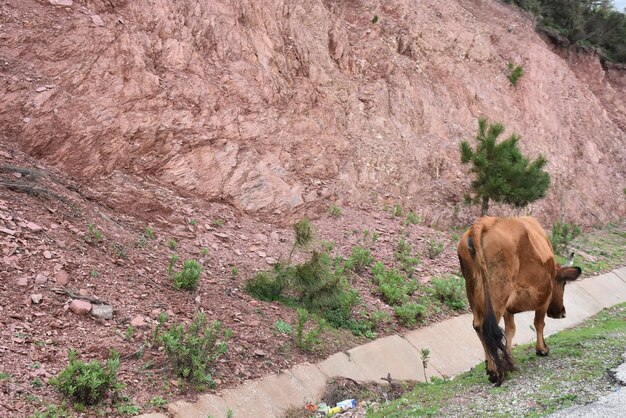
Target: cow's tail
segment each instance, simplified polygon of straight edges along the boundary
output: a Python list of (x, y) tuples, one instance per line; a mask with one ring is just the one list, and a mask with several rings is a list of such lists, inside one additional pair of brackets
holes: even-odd
[(507, 373), (516, 369), (515, 368), (512, 357), (506, 348), (506, 337), (503, 330), (498, 324), (493, 307), (488, 271), (482, 247), (482, 239), (484, 231), (484, 226), (483, 222), (479, 222), (473, 226), (468, 241), (469, 249), (479, 268), (479, 280), (483, 288), (485, 305), (485, 310), (480, 327), (481, 336), (488, 355), (494, 363), (497, 370), (497, 384), (501, 383)]

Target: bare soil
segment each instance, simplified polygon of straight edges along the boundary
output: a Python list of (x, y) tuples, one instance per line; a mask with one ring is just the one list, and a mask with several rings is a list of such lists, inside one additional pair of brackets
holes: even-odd
[[(143, 406), (143, 412), (150, 410), (147, 402), (157, 395), (169, 400), (194, 397), (196, 393), (172, 374), (163, 352), (149, 345), (158, 313), (169, 312), (171, 322), (189, 322), (198, 310), (206, 313), (209, 320), (218, 320), (234, 332), (228, 351), (215, 365), (216, 391), (307, 361), (317, 361), (332, 353), (350, 348), (368, 341), (345, 330), (323, 333), (323, 344), (311, 353), (295, 348), (291, 336), (278, 333), (274, 324), (279, 320), (295, 324), (295, 310), (277, 303), (261, 303), (242, 291), (245, 281), (259, 271), (270, 269), (268, 262), (286, 259), (293, 242), (292, 229), (275, 227), (238, 213), (227, 205), (177, 197), (163, 188), (147, 185), (143, 192), (156, 194), (170, 203), (166, 211), (156, 208), (144, 219), (118, 214), (100, 201), (101, 197), (86, 184), (81, 184), (16, 151), (0, 144), (0, 248), (2, 252), (0, 307), (1, 372), (8, 374), (1, 387), (0, 416), (29, 416), (49, 403), (60, 404), (63, 399), (57, 391), (46, 383), (66, 365), (68, 348), (78, 349), (82, 360), (107, 359), (111, 349), (119, 350), (122, 360), (118, 376), (127, 386), (124, 392), (133, 404)], [(376, 259), (394, 267), (393, 246), (403, 235), (413, 246), (414, 255), (421, 255), (421, 262), (417, 267), (416, 278), (423, 282), (458, 270), (454, 234), (417, 225), (405, 225), (405, 217), (394, 217), (388, 208), (345, 206), (339, 218), (322, 211), (313, 222), (318, 241), (334, 241), (334, 254), (347, 257), (354, 246), (370, 246)], [(175, 291), (166, 269), (173, 253), (184, 259), (198, 259), (204, 267), (197, 292)], [(362, 304), (358, 309), (366, 317), (376, 311), (394, 312), (374, 292), (370, 276), (351, 276), (352, 284), (361, 294)], [(76, 314), (68, 308), (73, 297), (114, 306), (114, 319), (107, 320)], [(379, 324), (378, 336), (406, 330), (395, 321)], [(431, 260), (426, 255), (430, 239), (444, 244), (443, 252)], [(419, 326), (457, 314), (444, 308)], [(131, 337), (126, 337), (130, 322), (140, 316), (145, 319), (145, 325), (136, 327)], [(90, 242), (89, 225), (103, 233), (102, 242)], [(156, 239), (145, 239), (144, 234), (147, 226), (154, 228)], [(96, 408), (108, 415), (116, 413), (111, 404)], [(168, 245), (173, 238), (179, 243), (175, 251)], [(295, 262), (304, 260), (305, 255), (295, 252)], [(380, 237), (372, 244), (371, 236), (375, 231)], [(364, 230), (370, 230), (369, 240), (365, 238)], [(42, 302), (34, 302), (39, 293)]]

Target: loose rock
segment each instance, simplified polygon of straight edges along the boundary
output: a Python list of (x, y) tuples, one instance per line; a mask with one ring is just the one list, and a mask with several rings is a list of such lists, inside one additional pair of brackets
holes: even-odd
[(31, 300), (33, 304), (39, 304), (42, 302), (43, 296), (42, 294), (32, 294), (31, 296)]
[(47, 276), (42, 273), (40, 273), (36, 276), (35, 280), (35, 284), (43, 284), (47, 282), (48, 278)]
[(69, 280), (69, 278), (68, 273), (64, 270), (59, 270), (56, 274), (56, 283), (59, 285), (64, 286), (68, 284)]
[(76, 299), (71, 302), (69, 309), (73, 312), (78, 315), (85, 315), (89, 313), (91, 311), (92, 307), (91, 303), (82, 300)]
[(91, 315), (95, 317), (100, 318), (107, 320), (109, 320), (113, 318), (113, 307), (109, 305), (92, 305), (91, 310)]
[(144, 317), (141, 315), (137, 315), (136, 317), (131, 320), (130, 325), (134, 327), (142, 327), (146, 325), (146, 323)]

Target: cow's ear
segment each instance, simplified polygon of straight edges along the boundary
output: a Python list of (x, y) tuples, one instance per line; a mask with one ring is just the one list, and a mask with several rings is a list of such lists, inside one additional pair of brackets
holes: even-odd
[(559, 276), (560, 280), (565, 281), (573, 281), (577, 279), (581, 274), (582, 272), (581, 268), (577, 267), (564, 267), (560, 269)]

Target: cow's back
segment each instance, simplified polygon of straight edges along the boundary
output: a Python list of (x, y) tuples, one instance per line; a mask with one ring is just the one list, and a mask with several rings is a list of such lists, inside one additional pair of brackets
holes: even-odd
[[(554, 256), (545, 232), (539, 223), (532, 217), (507, 218), (483, 217), (464, 234), (458, 246), (458, 251), (463, 274), (466, 279), (467, 293), (473, 308), (484, 303), (483, 299), (482, 282), (479, 278), (481, 273), (472, 246), (481, 245), (484, 258), (493, 306), (498, 311), (502, 310), (512, 292), (524, 291), (538, 304), (544, 303), (549, 298), (552, 284), (551, 280), (555, 273)], [(480, 243), (470, 241), (470, 237), (476, 236), (476, 230), (480, 230)]]

